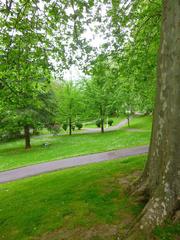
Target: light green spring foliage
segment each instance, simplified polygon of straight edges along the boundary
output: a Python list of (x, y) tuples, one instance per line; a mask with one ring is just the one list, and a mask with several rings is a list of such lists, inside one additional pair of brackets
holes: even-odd
[[(10, 123), (6, 124), (7, 128), (13, 125), (15, 127), (27, 125), (37, 127), (41, 124), (44, 125), (48, 123), (43, 121), (55, 112), (55, 103), (52, 99), (53, 92), (49, 88), (49, 83), (52, 78), (52, 70), (62, 71), (69, 64), (73, 61), (74, 52), (82, 42), (76, 38), (82, 34), (82, 26), (80, 23), (80, 18), (83, 22), (83, 12), (88, 12), (89, 7), (92, 5), (91, 0), (84, 3), (80, 1), (29, 1), (25, 0), (19, 1), (13, 1), (9, 0), (0, 2), (0, 88), (1, 112), (3, 116), (0, 117), (5, 123), (4, 116), (6, 117), (7, 113), (11, 113), (11, 116), (15, 115), (14, 119), (18, 117), (17, 124), (13, 123), (12, 118)], [(53, 69), (53, 60), (56, 60), (56, 69)], [(47, 116), (42, 118), (42, 112)]]
[(89, 111), (89, 114), (94, 115), (96, 119), (97, 118), (103, 118), (103, 119), (107, 116), (112, 114), (113, 112), (113, 107), (115, 99), (115, 92), (117, 83), (116, 78), (117, 80), (117, 70), (115, 65), (111, 58), (112, 57), (105, 54), (103, 54), (98, 56), (96, 60), (92, 62), (92, 66), (90, 71), (89, 72), (90, 76), (91, 74), (91, 79), (86, 80), (85, 87), (85, 98), (87, 106), (87, 110)]
[[(52, 77), (52, 59), (56, 59), (57, 65), (54, 69), (57, 75), (64, 68), (71, 65), (77, 59), (79, 63), (91, 57), (90, 51), (90, 47), (82, 36), (85, 29), (86, 24), (95, 21), (100, 21), (98, 32), (104, 31), (104, 22), (106, 18), (109, 27), (104, 33), (104, 37), (107, 42), (102, 49), (103, 53), (92, 63), (90, 75), (92, 79), (89, 83), (88, 90), (84, 95), (84, 100), (87, 111), (76, 111), (69, 114), (79, 116), (83, 112), (86, 118), (90, 116), (96, 118), (100, 116), (105, 116), (115, 112), (134, 111), (139, 110), (147, 112), (151, 112), (153, 108), (153, 103), (155, 88), (156, 55), (159, 38), (159, 29), (161, 1), (157, 0), (151, 4), (145, 0), (128, 2), (130, 4), (123, 4), (118, 1), (54, 1), (43, 1), (41, 5), (39, 2), (22, 0), (24, 1), (7, 1), (0, 4), (1, 11), (0, 16), (0, 53), (1, 57), (0, 78), (0, 96), (2, 104), (2, 112), (13, 111), (17, 114), (17, 111), (22, 112), (25, 117), (20, 121), (24, 124), (33, 124), (42, 122), (38, 116), (40, 111), (47, 105), (47, 103), (48, 87), (49, 82)], [(105, 7), (107, 15), (103, 17), (103, 23), (100, 8)], [(111, 41), (110, 34), (114, 36), (114, 49)], [(52, 106), (46, 113), (55, 112)], [(66, 100), (62, 108), (67, 108)], [(63, 115), (59, 117), (64, 121), (65, 117)], [(109, 45), (111, 51), (107, 50)]]
[(60, 123), (67, 123), (68, 125), (70, 118), (73, 125), (76, 122), (81, 120), (84, 110), (84, 106), (83, 95), (81, 89), (71, 81), (65, 81), (60, 84), (56, 84), (54, 85), (54, 89), (58, 106), (58, 110), (57, 121)]
[(50, 65), (47, 52), (50, 46), (50, 42), (46, 36), (47, 32), (45, 28), (47, 21), (43, 18), (44, 16), (42, 12), (38, 8), (38, 3), (33, 3), (33, 1), (5, 1), (0, 4), (1, 13), (0, 14), (0, 52), (1, 56), (0, 61), (0, 84), (1, 86), (0, 97), (2, 105), (1, 120), (1, 127), (3, 134), (7, 135), (7, 131), (13, 132), (21, 132), (22, 128), (26, 125), (37, 128), (41, 125), (44, 125), (48, 122), (44, 119), (48, 119), (52, 114), (54, 106), (52, 99), (53, 94), (48, 85), (51, 78)]
[(44, 21), (38, 12), (36, 8), (31, 1), (19, 3), (8, 0), (6, 5), (1, 3), (0, 26), (1, 31), (0, 38), (1, 63), (0, 76), (0, 81), (2, 86), (1, 97), (7, 95), (6, 101), (14, 107), (23, 107), (26, 105), (33, 105), (36, 98), (40, 91), (42, 91), (45, 86), (45, 82), (50, 78), (49, 66), (46, 49), (49, 43), (45, 36), (46, 33), (42, 33), (43, 29)]
[[(132, 1), (119, 4), (119, 1), (112, 1), (113, 7), (110, 13), (112, 18), (112, 23), (114, 30), (114, 35), (116, 38), (116, 47), (120, 49), (116, 52), (117, 60), (120, 65), (120, 74), (119, 78), (120, 84), (119, 93), (120, 99), (124, 98), (126, 105), (132, 105), (132, 108), (150, 113), (153, 109), (155, 90), (157, 58), (158, 49), (159, 45), (160, 33), (161, 11), (162, 1), (158, 0), (152, 1), (142, 0), (140, 1)], [(124, 28), (123, 34), (118, 34), (122, 32)]]
[[(100, 116), (100, 108), (104, 115), (108, 115), (108, 112), (116, 112), (123, 113), (140, 111), (146, 113), (150, 113), (153, 111), (156, 85), (156, 75), (157, 57), (160, 35), (161, 9), (161, 0), (156, 0), (151, 3), (145, 0), (126, 2), (116, 1), (112, 1), (112, 4), (108, 1), (100, 3), (106, 5), (107, 13), (106, 19), (109, 23), (109, 27), (104, 33), (104, 37), (108, 43), (104, 45), (111, 46), (111, 50), (107, 53), (106, 49), (102, 48), (102, 52), (91, 64), (91, 71), (88, 72), (92, 79), (88, 84), (87, 97), (89, 106), (95, 110), (94, 113), (95, 117)], [(114, 36), (114, 43), (113, 45), (109, 37), (109, 32)], [(102, 26), (98, 31), (104, 30)], [(89, 110), (90, 114), (94, 112)]]

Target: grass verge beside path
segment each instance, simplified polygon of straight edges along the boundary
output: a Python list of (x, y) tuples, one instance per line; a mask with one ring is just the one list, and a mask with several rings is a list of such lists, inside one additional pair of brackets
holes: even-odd
[[(74, 156), (84, 155), (88, 154), (125, 148), (139, 146), (149, 144), (150, 135), (150, 131), (138, 132), (130, 132), (125, 126), (124, 128), (116, 131), (102, 133), (82, 134), (78, 134), (70, 136), (44, 136), (41, 138), (32, 138), (32, 149), (28, 150), (24, 150), (24, 144), (23, 140), (19, 140), (6, 143), (0, 144), (0, 171), (6, 170), (28, 165), (60, 159), (66, 158)], [(147, 118), (140, 117), (132, 120), (132, 126), (137, 126), (137, 121), (139, 129), (146, 130), (150, 130), (151, 126), (151, 119), (147, 117)], [(43, 147), (42, 144), (48, 142), (50, 145), (47, 147)]]
[[(130, 120), (130, 129), (139, 130), (144, 130), (151, 131), (152, 121), (152, 116), (136, 116), (131, 119), (133, 120)], [(127, 124), (124, 128), (124, 129), (128, 129), (128, 128)]]
[[(26, 151), (23, 146), (23, 142), (21, 141), (10, 142), (5, 144), (0, 144), (0, 170), (10, 169), (33, 164), (71, 157), (73, 156), (84, 155), (91, 153), (94, 153), (118, 149), (131, 147), (144, 145), (149, 143), (150, 133), (146, 132), (137, 132), (133, 133), (122, 130), (118, 130), (120, 131), (108, 132), (103, 134), (99, 133), (91, 134), (87, 134), (68, 136), (49, 137), (45, 137), (38, 139), (32, 139), (32, 149)], [(42, 144), (47, 141), (50, 145), (47, 147), (43, 147)]]
[[(89, 165), (77, 168), (52, 173), (31, 178), (11, 183), (0, 185), (0, 239), (11, 240), (106, 240), (110, 240), (117, 239), (117, 234), (121, 234), (125, 232), (130, 223), (140, 212), (143, 206), (137, 203), (134, 198), (127, 195), (124, 191), (127, 185), (127, 181), (132, 182), (143, 168), (147, 156), (136, 156), (118, 160)], [(171, 232), (167, 230), (165, 235), (162, 228), (157, 230), (158, 240), (162, 239), (173, 240), (175, 235), (178, 234), (178, 226), (171, 226)], [(163, 232), (164, 236), (169, 238), (161, 238)], [(173, 232), (172, 229), (177, 229)]]
[[(113, 122), (112, 126), (115, 126), (116, 125), (125, 119), (125, 116), (121, 115), (123, 116), (115, 117), (110, 117), (108, 118), (113, 120)], [(95, 120), (86, 124), (84, 124), (84, 129), (89, 128), (97, 128), (97, 126), (95, 122), (97, 121)], [(107, 124), (107, 119), (105, 119), (105, 129)]]

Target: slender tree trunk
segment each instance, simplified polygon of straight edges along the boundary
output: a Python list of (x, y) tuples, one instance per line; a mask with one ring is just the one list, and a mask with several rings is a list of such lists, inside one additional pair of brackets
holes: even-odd
[(101, 118), (101, 133), (104, 133), (104, 118)]
[(28, 125), (24, 126), (24, 131), (25, 145), (26, 150), (27, 149), (31, 148), (30, 139), (30, 129)]
[(163, 0), (163, 18), (160, 50), (159, 54), (157, 92), (153, 121), (153, 125), (150, 148), (147, 163), (143, 174), (136, 185), (136, 192), (147, 192), (149, 196), (149, 200), (132, 230), (131, 230), (130, 235), (127, 239), (138, 240), (136, 233), (140, 231), (144, 232), (147, 235), (155, 226), (160, 224), (168, 217), (172, 216), (176, 210), (180, 209), (180, 0)]
[(128, 114), (127, 118), (128, 122), (128, 128), (130, 128), (130, 116)]
[(105, 115), (103, 110), (103, 106), (101, 104), (100, 109), (101, 123), (101, 133), (104, 133), (104, 115)]
[(72, 135), (72, 120), (70, 116), (69, 121), (69, 135)]
[(107, 121), (106, 126), (108, 129), (109, 125), (108, 120), (109, 118), (107, 116)]

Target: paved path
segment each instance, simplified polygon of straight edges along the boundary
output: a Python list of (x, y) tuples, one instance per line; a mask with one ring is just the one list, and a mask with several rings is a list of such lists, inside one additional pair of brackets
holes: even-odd
[(40, 174), (54, 171), (77, 166), (84, 165), (91, 163), (95, 163), (109, 160), (116, 159), (129, 156), (137, 155), (147, 153), (148, 149), (148, 146), (142, 146), (138, 147), (124, 149), (106, 152), (75, 157), (70, 158), (62, 160), (58, 160), (49, 162), (42, 163), (34, 165), (23, 167), (12, 170), (1, 172), (0, 173), (0, 183), (3, 183), (17, 180), (18, 179), (26, 178), (32, 176), (38, 175)]
[[(83, 128), (79, 131), (77, 131), (73, 132), (72, 130), (72, 132), (73, 136), (75, 134), (86, 134), (95, 133), (99, 133), (101, 132), (101, 128)], [(106, 128), (103, 130), (106, 132), (114, 131), (119, 129), (127, 124), (128, 121), (129, 120), (125, 119), (123, 120), (119, 123), (117, 125)], [(45, 134), (34, 136), (32, 137), (35, 138), (41, 138), (45, 136), (47, 137), (54, 136), (53, 134), (49, 133), (50, 134)], [(55, 135), (58, 136), (68, 135), (68, 130), (66, 133), (62, 133)]]
[[(106, 132), (117, 130), (122, 127), (126, 125), (128, 122), (128, 121), (129, 120), (125, 119), (123, 120), (119, 123), (118, 124), (104, 129), (105, 133)], [(81, 129), (84, 131), (81, 133), (96, 133), (101, 132), (101, 128), (85, 128)]]

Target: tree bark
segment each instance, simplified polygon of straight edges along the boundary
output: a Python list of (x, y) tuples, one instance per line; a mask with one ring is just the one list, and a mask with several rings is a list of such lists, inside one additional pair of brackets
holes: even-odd
[(70, 116), (69, 121), (69, 135), (72, 135), (72, 121)]
[(100, 112), (101, 126), (101, 133), (104, 133), (104, 115), (105, 115), (103, 110), (103, 106), (101, 104), (100, 108)]
[(104, 133), (104, 118), (101, 118), (101, 133)]
[(25, 145), (26, 150), (27, 149), (31, 148), (30, 139), (30, 129), (28, 125), (24, 126), (24, 131)]
[(180, 208), (180, 0), (163, 0), (163, 13), (162, 26), (161, 41), (159, 55), (158, 70), (157, 93), (155, 105), (155, 109), (153, 119), (153, 126), (149, 153), (147, 162), (143, 173), (136, 185), (136, 192), (147, 192), (149, 196), (149, 200), (134, 226), (130, 232), (128, 239), (137, 240), (137, 232), (141, 231), (147, 234), (157, 225), (161, 224), (166, 218), (172, 216), (176, 210)]
[(130, 116), (128, 114), (127, 118), (128, 122), (128, 128), (130, 128)]

